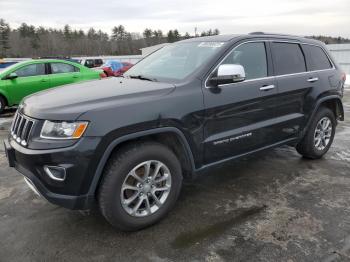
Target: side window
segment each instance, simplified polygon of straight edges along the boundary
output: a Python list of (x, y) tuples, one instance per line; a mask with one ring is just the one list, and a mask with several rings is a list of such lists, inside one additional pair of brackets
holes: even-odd
[(311, 71), (329, 69), (333, 68), (332, 67), (332, 65), (328, 58), (323, 49), (317, 46), (307, 45), (303, 45), (304, 50), (305, 48), (307, 55), (308, 53), (307, 60), (308, 70)]
[(52, 74), (69, 73), (75, 72), (79, 71), (79, 69), (72, 65), (63, 63), (51, 63), (51, 72)]
[(88, 67), (89, 68), (95, 67), (94, 66), (94, 60), (90, 59), (87, 59), (84, 64), (84, 66)]
[(94, 62), (94, 66), (97, 67), (101, 66), (103, 64), (103, 60), (101, 59), (95, 59)]
[(237, 47), (230, 53), (222, 63), (223, 64), (238, 64), (243, 66), (245, 70), (247, 80), (260, 78), (267, 77), (268, 73), (267, 66), (267, 59), (265, 45), (263, 42), (255, 42), (253, 43), (247, 43)]
[(33, 65), (28, 65), (21, 68), (14, 72), (15, 73), (19, 76), (17, 77), (25, 77), (34, 76), (45, 75), (45, 64), (31, 64)]
[(306, 72), (306, 67), (304, 55), (299, 44), (287, 43), (281, 43), (273, 42), (272, 45), (272, 50), (273, 58), (275, 73), (277, 75), (281, 75), (297, 73)]

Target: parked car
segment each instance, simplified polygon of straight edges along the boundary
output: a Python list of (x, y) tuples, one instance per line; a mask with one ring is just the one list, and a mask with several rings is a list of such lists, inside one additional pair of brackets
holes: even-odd
[(120, 70), (115, 73), (115, 76), (120, 76), (122, 75), (127, 71), (133, 66), (133, 64), (128, 62), (122, 62), (123, 66)]
[(94, 79), (99, 79), (104, 76), (103, 71), (95, 71), (87, 68), (79, 64), (63, 60), (47, 59), (41, 59), (39, 60), (30, 60), (18, 63), (11, 66), (0, 72), (0, 113), (2, 113), (5, 107), (19, 104), (24, 97), (33, 93), (57, 86)]
[(104, 62), (103, 61), (102, 59), (94, 59), (86, 58), (88, 59), (83, 58), (85, 59), (74, 59), (79, 63), (89, 68), (93, 68), (102, 66)]
[(168, 45), (146, 57), (130, 69), (121, 79), (112, 78), (102, 81), (81, 83), (36, 94), (26, 98), (17, 111), (9, 137), (5, 143), (9, 164), (23, 174), (29, 186), (52, 203), (71, 209), (88, 209), (97, 204), (105, 218), (115, 227), (124, 230), (136, 230), (152, 225), (161, 219), (173, 208), (182, 187), (182, 180), (206, 169), (249, 154), (283, 145), (293, 146), (304, 158), (319, 159), (329, 150), (334, 138), (337, 122), (344, 119), (342, 100), (345, 76), (329, 54), (323, 43), (309, 39), (284, 35), (259, 34), (216, 36), (189, 39)]
[(0, 70), (2, 70), (12, 65), (18, 63), (15, 61), (4, 61), (0, 60)]
[(99, 68), (99, 69), (103, 70), (106, 75), (109, 76), (120, 76), (122, 75), (129, 69), (134, 65), (128, 62), (120, 62), (116, 60), (109, 60), (104, 64)]
[(103, 70), (104, 72), (108, 77), (115, 76), (115, 73), (123, 67), (123, 65), (120, 61), (112, 60), (107, 60), (99, 69)]

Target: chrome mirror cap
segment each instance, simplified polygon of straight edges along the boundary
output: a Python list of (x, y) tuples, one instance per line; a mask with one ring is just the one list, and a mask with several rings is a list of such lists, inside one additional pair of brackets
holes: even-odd
[(232, 78), (233, 82), (235, 82), (244, 81), (244, 80), (246, 76), (245, 71), (243, 66), (238, 64), (223, 64), (218, 67), (218, 75), (217, 73), (218, 78)]
[(218, 87), (221, 85), (230, 84), (244, 81), (246, 77), (245, 71), (243, 66), (238, 64), (223, 64), (218, 67), (217, 72), (217, 76), (214, 76), (209, 79), (209, 88), (213, 88)]

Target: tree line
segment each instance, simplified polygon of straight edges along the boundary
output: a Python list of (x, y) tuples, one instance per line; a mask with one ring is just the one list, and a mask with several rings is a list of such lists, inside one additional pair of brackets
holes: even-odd
[[(116, 26), (111, 30), (111, 34), (91, 28), (86, 32), (82, 30), (73, 29), (69, 25), (65, 25), (62, 29), (39, 27), (23, 23), (17, 28), (12, 28), (5, 20), (0, 18), (0, 57), (41, 57), (74, 56), (124, 55), (131, 55), (140, 54), (140, 48), (168, 42), (170, 43), (193, 37), (216, 35), (220, 34), (219, 29), (211, 29), (202, 32), (195, 35), (191, 35), (187, 32), (181, 35), (178, 29), (172, 29), (167, 32), (157, 29), (146, 28), (142, 33), (128, 32), (123, 25)], [(312, 38), (320, 40), (327, 44), (340, 43), (350, 43), (349, 39), (338, 37), (337, 38), (325, 36), (309, 36)]]
[(188, 32), (183, 35), (181, 35), (178, 29), (169, 30), (167, 33), (159, 29), (155, 30), (147, 28), (141, 33), (128, 32), (123, 25), (113, 27), (111, 34), (91, 28), (86, 32), (82, 30), (73, 29), (69, 25), (65, 25), (63, 29), (50, 28), (46, 28), (42, 26), (37, 27), (23, 23), (17, 28), (12, 28), (4, 19), (0, 19), (0, 57), (25, 57), (82, 56), (117, 55), (131, 55), (140, 54), (140, 48), (168, 42), (169, 43), (175, 42), (180, 40), (199, 36), (216, 35), (220, 33), (218, 29), (210, 29), (192, 37)]

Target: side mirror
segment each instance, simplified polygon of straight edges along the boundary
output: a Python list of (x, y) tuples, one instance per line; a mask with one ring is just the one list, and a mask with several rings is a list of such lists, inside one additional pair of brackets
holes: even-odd
[(243, 66), (238, 64), (223, 64), (225, 65), (220, 65), (217, 70), (217, 75), (216, 77), (212, 77), (208, 80), (210, 80), (211, 85), (216, 87), (220, 85), (227, 84), (235, 83), (244, 81), (246, 76), (245, 71)]
[(7, 80), (12, 80), (18, 78), (18, 75), (15, 73), (11, 73), (4, 78)]

